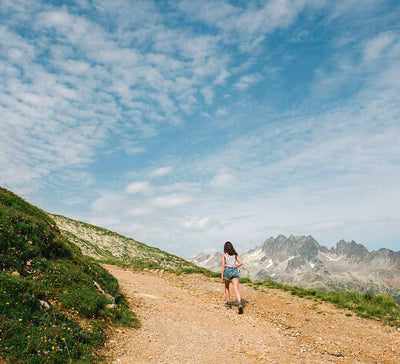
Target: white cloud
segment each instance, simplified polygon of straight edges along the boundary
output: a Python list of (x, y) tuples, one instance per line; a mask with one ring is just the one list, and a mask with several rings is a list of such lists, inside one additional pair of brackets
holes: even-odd
[(228, 113), (226, 109), (222, 108), (218, 108), (215, 113), (218, 116), (226, 116)]
[(234, 85), (236, 88), (242, 91), (246, 90), (247, 89), (252, 86), (261, 81), (261, 77), (259, 75), (255, 74), (249, 74), (241, 77)]
[(378, 35), (372, 39), (367, 41), (364, 47), (364, 55), (363, 57), (365, 62), (373, 62), (380, 58), (384, 56), (389, 46), (394, 42), (396, 38), (396, 34), (393, 32), (386, 32)]
[(152, 202), (155, 206), (160, 207), (173, 207), (186, 204), (192, 200), (192, 197), (188, 195), (176, 193), (173, 194), (163, 195), (155, 197)]
[(207, 217), (199, 218), (201, 217), (195, 216), (183, 222), (183, 226), (185, 229), (194, 231), (199, 230), (203, 230), (207, 228), (210, 222), (210, 219)]
[(127, 155), (131, 155), (131, 156), (144, 153), (146, 152), (146, 149), (144, 147), (136, 146), (129, 146), (124, 149), (124, 150)]
[(136, 205), (130, 209), (128, 213), (129, 213), (130, 216), (141, 216), (150, 214), (153, 210), (148, 206), (136, 206)]
[(222, 187), (227, 188), (232, 187), (237, 181), (235, 177), (231, 174), (226, 172), (222, 172), (214, 176), (210, 182), (210, 186), (220, 188)]
[(148, 192), (151, 188), (151, 186), (149, 182), (147, 181), (144, 181), (140, 182), (134, 182), (130, 184), (126, 187), (125, 192), (128, 194), (138, 194)]
[(271, 0), (261, 4), (254, 1), (246, 2), (245, 7), (236, 6), (222, 2), (211, 0), (203, 1), (198, 3), (186, 0), (182, 0), (179, 5), (180, 9), (186, 13), (191, 18), (198, 19), (223, 31), (233, 33), (241, 38), (241, 40), (250, 40), (249, 36), (253, 36), (257, 38), (259, 34), (267, 34), (279, 28), (285, 28), (308, 6), (315, 7), (319, 7), (325, 4), (325, 0), (291, 1)]
[(158, 187), (158, 191), (161, 193), (172, 193), (170, 192), (189, 195), (193, 195), (197, 193), (201, 190), (202, 184), (197, 182), (184, 183), (182, 182), (177, 182), (173, 183), (164, 185)]
[(207, 86), (205, 87), (203, 87), (200, 91), (202, 94), (207, 104), (211, 104), (213, 100), (214, 96), (214, 91), (211, 87)]
[(165, 167), (162, 167), (152, 171), (150, 174), (152, 177), (156, 177), (168, 175), (168, 174), (172, 173), (173, 169), (173, 167), (169, 166)]
[(115, 192), (109, 191), (101, 191), (99, 196), (92, 202), (90, 208), (93, 214), (97, 218), (103, 218), (108, 217), (120, 215), (116, 213), (118, 210), (123, 211), (126, 203), (124, 197), (120, 194)]

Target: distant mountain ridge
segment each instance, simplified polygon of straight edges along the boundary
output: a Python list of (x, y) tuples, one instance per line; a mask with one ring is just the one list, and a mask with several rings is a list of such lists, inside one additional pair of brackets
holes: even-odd
[[(364, 246), (353, 241), (349, 242), (341, 240), (331, 249), (319, 244), (312, 236), (288, 236), (280, 235), (275, 238), (271, 236), (262, 243), (241, 256), (244, 264), (240, 269), (242, 277), (248, 277), (253, 280), (260, 280), (271, 279), (281, 283), (293, 284), (309, 288), (329, 290), (355, 290), (365, 293), (387, 293), (394, 297), (400, 303), (400, 253), (384, 248), (370, 252)], [(219, 272), (221, 268), (221, 253), (209, 254), (202, 253), (189, 260), (196, 264), (214, 271)]]

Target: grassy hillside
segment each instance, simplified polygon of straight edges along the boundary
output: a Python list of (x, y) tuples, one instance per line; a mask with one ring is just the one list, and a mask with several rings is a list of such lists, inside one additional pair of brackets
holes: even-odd
[(242, 283), (247, 283), (255, 289), (259, 289), (265, 287), (282, 290), (289, 292), (293, 295), (317, 301), (322, 301), (329, 302), (339, 308), (343, 308), (354, 312), (354, 314), (360, 317), (380, 321), (388, 325), (400, 328), (400, 307), (396, 302), (393, 297), (385, 294), (376, 295), (359, 293), (354, 291), (333, 291), (329, 292), (314, 289), (310, 289), (274, 282), (276, 281), (268, 280), (261, 282), (252, 282), (250, 279), (246, 278), (241, 280)]
[(104, 342), (104, 329), (109, 323), (137, 327), (139, 324), (133, 313), (128, 310), (127, 301), (120, 291), (116, 279), (90, 258), (83, 256), (80, 249), (66, 236), (61, 233), (53, 219), (45, 212), (25, 201), (13, 193), (0, 187), (0, 358), (10, 363), (89, 363), (100, 360), (96, 355), (96, 351)]
[(104, 263), (109, 263), (139, 269), (145, 268), (154, 269), (160, 269), (177, 273), (183, 272), (194, 273), (203, 273), (209, 275), (215, 275), (208, 270), (200, 267), (191, 262), (179, 257), (161, 250), (102, 228), (58, 215), (52, 215), (58, 226), (65, 236), (71, 241), (81, 248), (84, 254), (92, 257), (98, 261)]

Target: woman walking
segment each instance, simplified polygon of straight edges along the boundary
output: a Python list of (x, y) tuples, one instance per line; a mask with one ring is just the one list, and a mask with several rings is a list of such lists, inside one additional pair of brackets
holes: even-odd
[(222, 254), (222, 269), (221, 278), (225, 285), (225, 296), (226, 300), (225, 307), (231, 310), (232, 306), (230, 299), (230, 293), (229, 289), (230, 281), (232, 282), (238, 303), (238, 313), (241, 314), (243, 313), (243, 307), (239, 290), (239, 273), (237, 268), (243, 264), (233, 246), (231, 242), (227, 241), (224, 246), (224, 254)]

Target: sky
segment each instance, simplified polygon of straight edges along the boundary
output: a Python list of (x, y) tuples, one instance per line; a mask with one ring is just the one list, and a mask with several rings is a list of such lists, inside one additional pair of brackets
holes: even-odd
[(272, 235), (312, 235), (319, 243), (332, 247), (341, 239), (361, 243), (371, 250), (383, 247), (400, 251), (400, 2), (387, 0), (318, 0), (180, 1), (78, 0), (72, 1), (0, 0), (0, 184), (47, 211), (101, 226), (178, 255), (189, 257), (201, 252), (221, 252), (224, 241), (231, 240), (239, 252), (246, 252)]

